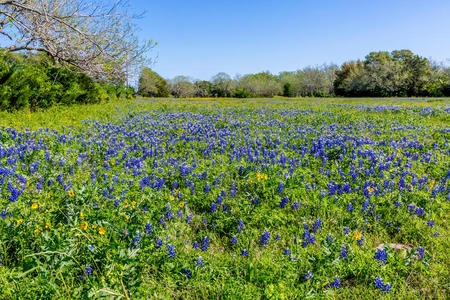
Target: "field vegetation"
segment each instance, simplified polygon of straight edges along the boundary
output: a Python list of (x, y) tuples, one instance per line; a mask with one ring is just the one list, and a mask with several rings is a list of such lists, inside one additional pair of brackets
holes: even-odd
[(0, 135), (0, 298), (78, 298), (99, 297), (144, 298), (324, 298), (447, 298), (449, 277), (448, 236), (450, 161), (450, 101), (445, 99), (337, 99), (333, 98), (211, 99), (184, 99), (155, 98), (88, 105), (54, 106), (45, 111), (2, 113)]

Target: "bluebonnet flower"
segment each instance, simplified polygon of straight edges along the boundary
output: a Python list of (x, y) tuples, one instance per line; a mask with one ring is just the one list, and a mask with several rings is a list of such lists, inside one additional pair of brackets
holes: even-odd
[(183, 272), (182, 273), (186, 275), (186, 279), (189, 279), (187, 280), (191, 279), (192, 275), (191, 271), (189, 269), (185, 269), (181, 271)]
[(279, 241), (281, 238), (281, 237), (278, 233), (275, 238), (275, 240)]
[(3, 220), (5, 220), (8, 216), (8, 209), (5, 209), (1, 211), (0, 215)]
[(280, 208), (284, 208), (286, 204), (287, 204), (289, 200), (288, 197), (283, 197), (280, 202), (279, 206)]
[(223, 197), (220, 193), (217, 197), (216, 201), (217, 205), (221, 205), (223, 202)]
[(347, 235), (349, 234), (349, 228), (348, 227), (344, 227), (343, 230), (344, 230), (344, 234)]
[(237, 231), (241, 232), (243, 228), (243, 227), (245, 224), (243, 220), (241, 219), (239, 219), (239, 225), (237, 229)]
[(210, 187), (209, 183), (206, 183), (205, 186), (204, 191), (207, 195), (210, 191)]
[(396, 207), (399, 208), (403, 205), (402, 204), (401, 201), (396, 201), (395, 204)]
[(201, 250), (203, 251), (207, 251), (209, 246), (209, 238), (206, 236), (205, 236), (202, 241), (202, 243), (200, 247)]
[(241, 254), (243, 257), (248, 257), (248, 251), (246, 249), (242, 249)]
[(420, 260), (424, 258), (424, 251), (423, 247), (418, 247), (417, 252), (417, 254), (416, 254), (418, 258), (419, 260), (420, 258)]
[(427, 225), (431, 228), (434, 226), (434, 222), (432, 219), (428, 221)]
[(370, 205), (370, 201), (367, 199), (366, 199), (363, 204), (361, 212), (362, 211), (364, 213), (366, 212)]
[(192, 247), (193, 249), (197, 249), (199, 247), (199, 243), (198, 242), (194, 242)]
[(138, 231), (136, 231), (136, 234), (132, 242), (132, 248), (139, 248), (139, 244), (141, 241), (141, 233)]
[(291, 255), (291, 253), (289, 249), (285, 249), (283, 252), (283, 255)]
[(297, 210), (299, 207), (299, 202), (297, 201), (295, 201), (292, 206), (292, 209)]
[(84, 267), (84, 271), (81, 277), (79, 278), (83, 279), (87, 277), (88, 277), (93, 274), (93, 269), (92, 269), (90, 264), (86, 264), (85, 269)]
[(216, 203), (212, 202), (211, 205), (211, 211), (210, 209), (211, 213), (214, 213), (216, 210)]
[(163, 242), (161, 238), (158, 238), (156, 242), (156, 247), (154, 248), (159, 249), (163, 246)]
[(159, 220), (159, 223), (163, 228), (167, 228), (165, 226), (165, 220), (164, 216), (161, 216)]
[(303, 248), (305, 248), (310, 244), (314, 244), (315, 242), (315, 236), (311, 234), (308, 230), (305, 230), (303, 234), (302, 240), (302, 244), (301, 244)]
[(173, 245), (169, 244), (166, 245), (166, 249), (168, 256), (168, 258), (171, 259), (174, 257), (175, 257), (175, 247)]
[(333, 236), (330, 234), (328, 234), (327, 238), (326, 238), (328, 243), (331, 244), (333, 241)]
[(341, 245), (340, 248), (340, 258), (346, 260), (347, 260), (348, 250), (346, 246), (347, 245)]
[(188, 223), (188, 224), (192, 221), (193, 217), (193, 213), (190, 213), (186, 218), (186, 223)]
[(231, 187), (231, 192), (230, 194), (231, 198), (234, 198), (236, 194), (236, 189), (237, 187), (235, 183), (233, 183)]
[(337, 277), (335, 278), (334, 279), (330, 284), (330, 288), (331, 287), (335, 289), (339, 289), (340, 287), (340, 280), (339, 276), (335, 276)]
[(377, 249), (377, 250), (374, 257), (375, 258), (378, 260), (379, 264), (386, 264), (387, 262), (387, 253), (385, 249)]
[(268, 245), (270, 237), (270, 232), (269, 232), (265, 230), (262, 236), (261, 237), (260, 241), (260, 245)]
[(414, 212), (414, 214), (415, 214), (419, 216), (421, 216), (425, 214), (425, 212), (422, 208), (418, 207), (417, 207)]
[(314, 279), (313, 275), (311, 271), (307, 271), (306, 275), (305, 275), (304, 279), (312, 279), (310, 280)]
[(115, 199), (114, 204), (115, 208), (117, 208), (120, 203), (120, 199), (116, 198), (118, 199)]
[(437, 237), (440, 235), (437, 231), (433, 233), (435, 234), (434, 235)]
[(284, 188), (284, 184), (283, 182), (279, 182), (277, 190), (277, 194), (278, 193), (280, 194), (283, 193)]
[(319, 219), (317, 219), (313, 225), (313, 227), (312, 231), (315, 232), (321, 228), (322, 221)]
[(353, 205), (350, 201), (350, 203), (348, 203), (347, 208), (348, 213), (349, 212), (353, 212)]
[(195, 266), (200, 269), (203, 267), (204, 261), (202, 257), (203, 256), (198, 256), (197, 260), (196, 258)]
[(232, 241), (231, 240), (232, 245), (236, 244), (237, 242), (237, 237), (235, 236), (233, 236)]
[(390, 283), (388, 283), (384, 284), (383, 279), (380, 277), (376, 277), (374, 283), (375, 288), (385, 292), (388, 293), (391, 291), (391, 287)]

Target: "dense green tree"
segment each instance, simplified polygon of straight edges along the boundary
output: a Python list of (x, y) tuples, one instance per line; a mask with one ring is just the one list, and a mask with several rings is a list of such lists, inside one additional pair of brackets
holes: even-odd
[(432, 65), (429, 60), (414, 54), (409, 50), (396, 50), (391, 52), (379, 51), (381, 52), (372, 52), (366, 56), (364, 61), (344, 63), (336, 73), (336, 78), (334, 82), (334, 90), (337, 95), (348, 96), (376, 96), (380, 97), (399, 96), (407, 97), (416, 96), (438, 96), (444, 94), (445, 86), (444, 82), (446, 77), (443, 71), (440, 67)]
[(197, 97), (212, 97), (213, 85), (211, 82), (207, 81), (197, 81), (195, 82), (194, 83), (195, 91), (194, 96)]
[(366, 90), (364, 67), (364, 63), (359, 60), (355, 62), (348, 62), (343, 64), (340, 69), (336, 70), (336, 78), (334, 82), (334, 93), (338, 95), (345, 96), (366, 96)]
[(144, 68), (141, 73), (139, 81), (139, 85), (138, 92), (139, 94), (145, 97), (166, 97), (170, 95), (169, 87), (166, 80), (156, 73), (149, 68)]

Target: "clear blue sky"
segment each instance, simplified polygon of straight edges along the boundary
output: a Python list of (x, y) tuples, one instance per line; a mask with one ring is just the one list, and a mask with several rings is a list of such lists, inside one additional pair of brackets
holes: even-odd
[(333, 63), (340, 64), (349, 60), (362, 58), (371, 51), (402, 49), (409, 49), (422, 56), (450, 63), (450, 0), (312, 0), (308, 1), (296, 0), (231, 0), (227, 1), (211, 0), (130, 0), (130, 4), (135, 11), (146, 11), (145, 16), (137, 22), (140, 29), (138, 36), (158, 42), (158, 46), (150, 53), (150, 57), (157, 58), (152, 68), (164, 77), (171, 78), (177, 75), (186, 75), (198, 79), (209, 79), (218, 72), (225, 72), (231, 75), (253, 73), (267, 70), (276, 74), (281, 71), (299, 69), (309, 65), (320, 65), (324, 63)]

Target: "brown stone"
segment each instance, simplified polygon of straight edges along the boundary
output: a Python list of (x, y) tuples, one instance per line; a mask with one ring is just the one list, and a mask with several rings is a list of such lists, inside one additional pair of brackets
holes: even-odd
[[(392, 243), (391, 243), (386, 245), (390, 247), (391, 248), (392, 248), (397, 252), (403, 251), (402, 252), (401, 254), (404, 259), (406, 256), (407, 252), (413, 249), (413, 247), (407, 245)], [(385, 248), (386, 244), (383, 243), (379, 245), (378, 244), (377, 249), (383, 249)]]

